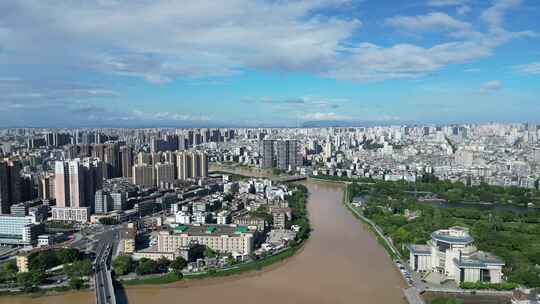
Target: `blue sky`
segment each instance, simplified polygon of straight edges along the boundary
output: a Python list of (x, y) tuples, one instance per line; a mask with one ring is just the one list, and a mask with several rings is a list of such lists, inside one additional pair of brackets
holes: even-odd
[(535, 0), (276, 0), (208, 0), (186, 1), (151, 0), (74, 0), (70, 1), (4, 0), (0, 4), (0, 126), (201, 126), (208, 125), (293, 126), (308, 121), (331, 120), (387, 122), (392, 121), (409, 121), (434, 123), (512, 121), (540, 122), (540, 4)]

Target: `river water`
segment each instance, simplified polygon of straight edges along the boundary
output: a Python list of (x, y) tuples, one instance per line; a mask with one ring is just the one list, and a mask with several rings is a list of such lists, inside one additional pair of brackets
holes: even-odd
[[(300, 252), (283, 262), (264, 270), (231, 277), (181, 282), (165, 285), (128, 287), (125, 291), (128, 304), (169, 303), (206, 303), (237, 304), (248, 303), (267, 304), (357, 303), (398, 304), (405, 303), (401, 291), (403, 283), (391, 260), (369, 231), (341, 205), (343, 185), (309, 181), (304, 183), (309, 188), (310, 195), (308, 208), (313, 231), (311, 237)], [(22, 297), (0, 297), (0, 304), (35, 304), (94, 303), (94, 295), (91, 291), (36, 298)]]

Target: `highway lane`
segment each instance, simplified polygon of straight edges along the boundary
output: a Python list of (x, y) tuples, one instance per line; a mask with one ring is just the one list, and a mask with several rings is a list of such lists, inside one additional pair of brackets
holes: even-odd
[(116, 304), (116, 298), (114, 293), (114, 289), (110, 269), (110, 257), (112, 252), (113, 244), (114, 243), (110, 242), (101, 242), (98, 246), (95, 263), (96, 271), (95, 279), (96, 301), (97, 304)]

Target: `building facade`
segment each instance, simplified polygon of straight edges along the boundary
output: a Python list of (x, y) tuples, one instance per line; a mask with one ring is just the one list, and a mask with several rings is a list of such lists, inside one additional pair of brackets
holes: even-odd
[(236, 227), (217, 225), (212, 225), (190, 226), (183, 225), (176, 227), (173, 231), (165, 230), (158, 233), (158, 252), (175, 252), (180, 248), (188, 247), (193, 244), (204, 245), (215, 251), (223, 253), (232, 253), (244, 255), (248, 255), (252, 253), (253, 249), (253, 234), (242, 227)]
[(437, 272), (458, 283), (469, 282), (475, 282), (498, 283), (502, 282), (502, 268), (505, 263), (492, 254), (477, 250), (473, 244), (474, 240), (467, 228), (455, 226), (447, 229), (437, 230), (431, 234), (431, 240), (425, 245), (409, 245), (410, 257), (409, 263), (411, 268), (415, 271), (422, 272)]
[(85, 223), (89, 221), (91, 213), (89, 207), (52, 207), (52, 220), (65, 221), (69, 221)]
[(42, 226), (38, 224), (33, 224), (33, 217), (28, 216), (0, 215), (0, 244), (17, 245), (30, 245), (35, 244), (37, 239), (37, 235), (41, 232)]

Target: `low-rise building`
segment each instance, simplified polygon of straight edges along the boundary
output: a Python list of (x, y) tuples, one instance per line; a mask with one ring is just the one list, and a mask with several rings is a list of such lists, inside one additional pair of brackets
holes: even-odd
[(0, 244), (15, 245), (31, 245), (36, 243), (37, 235), (42, 232), (43, 226), (39, 224), (33, 224), (33, 217), (29, 216), (0, 215)]
[(39, 247), (43, 247), (52, 246), (54, 243), (54, 236), (52, 235), (47, 234), (43, 235), (39, 235), (37, 239), (37, 246)]
[(76, 222), (85, 223), (90, 220), (90, 209), (87, 207), (52, 207), (52, 219), (60, 221), (72, 221)]
[(133, 228), (128, 228), (122, 240), (123, 244), (123, 252), (126, 254), (131, 254), (135, 252), (136, 248), (136, 230)]
[(241, 216), (233, 218), (233, 223), (237, 225), (246, 226), (250, 228), (255, 229), (259, 231), (264, 231), (268, 224), (265, 219), (255, 216), (248, 214), (246, 214)]
[(28, 268), (29, 262), (29, 254), (25, 253), (24, 254), (20, 254), (16, 256), (16, 264), (19, 272), (28, 272), (29, 270), (29, 266)]
[(273, 221), (273, 225), (274, 229), (287, 229), (290, 221), (292, 212), (290, 208), (272, 208), (271, 213), (272, 213)]
[(236, 227), (224, 225), (207, 225), (193, 226), (181, 225), (172, 230), (163, 230), (158, 233), (158, 252), (174, 252), (183, 247), (188, 247), (194, 244), (204, 245), (215, 251), (223, 253), (236, 253), (244, 255), (249, 255), (253, 250), (253, 233), (249, 232), (246, 228), (242, 226)]

